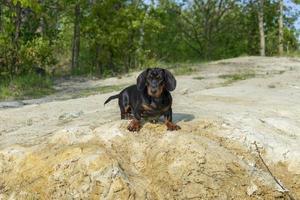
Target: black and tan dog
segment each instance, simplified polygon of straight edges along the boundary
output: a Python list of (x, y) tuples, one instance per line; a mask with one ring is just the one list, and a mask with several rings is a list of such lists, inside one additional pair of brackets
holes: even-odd
[(168, 70), (159, 68), (148, 68), (139, 75), (137, 79), (137, 84), (128, 87), (123, 90), (118, 94), (110, 97), (106, 100), (104, 105), (113, 99), (119, 98), (119, 105), (121, 113), (121, 119), (132, 119), (132, 120), (127, 129), (131, 131), (136, 131), (140, 130), (141, 126), (140, 122), (142, 117), (147, 118), (157, 119), (163, 115), (164, 117), (164, 121), (168, 129), (172, 131), (180, 129), (180, 127), (172, 122), (172, 97), (170, 91), (174, 90), (176, 86), (176, 81), (174, 77)]

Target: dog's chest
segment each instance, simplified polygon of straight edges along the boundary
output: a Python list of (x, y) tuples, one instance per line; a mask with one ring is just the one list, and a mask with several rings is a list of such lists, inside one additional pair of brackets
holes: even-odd
[(152, 101), (150, 102), (149, 102), (142, 104), (142, 115), (145, 116), (156, 116), (161, 115), (170, 109), (170, 105), (166, 104), (163, 103), (165, 102), (160, 102)]

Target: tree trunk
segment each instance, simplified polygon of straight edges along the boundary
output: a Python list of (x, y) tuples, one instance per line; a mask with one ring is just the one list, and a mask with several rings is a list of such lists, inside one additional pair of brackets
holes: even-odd
[(101, 78), (103, 74), (102, 63), (100, 57), (100, 55), (102, 47), (98, 44), (96, 44), (96, 48), (95, 63), (96, 68), (95, 72), (96, 70)]
[(21, 17), (22, 9), (19, 1), (16, 5), (15, 9), (16, 9), (15, 25), (15, 31), (14, 38), (13, 40), (14, 44), (18, 46), (19, 38), (20, 34), (21, 22)]
[(109, 64), (108, 62), (109, 67), (113, 74), (114, 75), (116, 71), (115, 68), (114, 61), (113, 63), (114, 59), (114, 55), (113, 50), (110, 46), (109, 51)]
[(43, 38), (46, 34), (46, 25), (45, 18), (43, 17), (40, 18), (39, 27), (40, 33)]
[(264, 25), (264, 10), (263, 12), (264, 8), (263, 9), (264, 5), (264, 0), (259, 0), (258, 11), (259, 26), (260, 38), (260, 54), (261, 56), (265, 56), (265, 42)]
[(278, 22), (279, 24), (279, 36), (278, 40), (279, 38), (278, 51), (279, 55), (282, 56), (283, 54), (283, 0), (279, 0), (279, 16), (280, 14)]
[(13, 43), (13, 48), (12, 62), (10, 68), (10, 74), (12, 78), (19, 70), (18, 65), (18, 63), (19, 45), (19, 41), (21, 25), (21, 20), (22, 9), (20, 3), (21, 2), (17, 2), (16, 6), (15, 7), (16, 14), (14, 22), (15, 24), (15, 32), (12, 39)]
[(0, 31), (1, 33), (3, 28), (2, 21), (2, 3), (0, 0)]
[(71, 64), (72, 71), (73, 71), (79, 67), (79, 61), (80, 43), (80, 6), (78, 2), (75, 7), (75, 13), (74, 28), (73, 37), (72, 54), (72, 66)]

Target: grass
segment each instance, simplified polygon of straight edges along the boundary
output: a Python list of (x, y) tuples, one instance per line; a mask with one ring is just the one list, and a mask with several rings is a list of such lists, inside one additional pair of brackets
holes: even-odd
[(239, 81), (248, 79), (253, 78), (257, 75), (253, 72), (246, 72), (242, 73), (230, 74), (220, 75), (219, 78), (226, 79), (226, 81), (222, 84), (225, 86), (233, 83)]
[(47, 77), (42, 77), (35, 74), (27, 74), (29, 75), (25, 75), (18, 77), (14, 78), (13, 80), (0, 82), (0, 100), (15, 100), (33, 98), (38, 98), (53, 93), (54, 91), (53, 86), (52, 88), (53, 83), (51, 79)]
[[(11, 81), (4, 81), (0, 82), (0, 100), (18, 100), (38, 98), (46, 96), (51, 94), (55, 92), (53, 88), (53, 83), (51, 79), (47, 77), (41, 77), (34, 74), (18, 77), (17, 77)], [(90, 88), (82, 89), (72, 93), (70, 96), (63, 97), (62, 99), (78, 98), (82, 97), (86, 97), (91, 95), (109, 93), (115, 91), (119, 91), (123, 89), (127, 85), (109, 85), (107, 86), (102, 86)]]
[(200, 76), (198, 77), (192, 77), (194, 78), (192, 79), (201, 80), (205, 79), (205, 77)]
[(203, 65), (207, 63), (206, 61), (202, 61), (196, 60), (194, 61), (178, 62), (174, 63), (162, 62), (156, 62), (156, 63), (152, 65), (148, 65), (146, 66), (157, 67), (161, 67), (167, 69), (168, 69), (175, 75), (191, 75), (199, 71), (199, 70)]
[(300, 57), (300, 51), (296, 50), (298, 51), (292, 51), (287, 53), (286, 51), (283, 56), (287, 57), (298, 58)]
[(72, 98), (76, 98), (85, 97), (92, 95), (95, 95), (100, 93), (102, 94), (109, 93), (115, 91), (119, 91), (125, 88), (127, 86), (125, 85), (109, 85), (107, 86), (103, 86), (91, 88), (83, 89), (73, 95), (72, 94)]
[(166, 68), (171, 70), (172, 71), (174, 75), (190, 75), (196, 72), (197, 71), (197, 67), (199, 67), (198, 64), (196, 65), (184, 63), (176, 63), (178, 64), (174, 64), (170, 65), (172, 64), (165, 65)]
[(193, 68), (188, 66), (184, 65), (185, 66), (177, 67), (173, 69), (174, 75), (190, 75), (192, 74), (197, 70)]
[[(38, 98), (49, 95), (55, 92), (53, 88), (53, 83), (51, 79), (47, 77), (41, 77), (33, 74), (24, 76), (17, 77), (11, 81), (2, 81), (0, 84), (0, 100), (18, 100)], [(75, 92), (70, 96), (65, 99), (75, 98), (86, 97), (91, 95), (109, 93), (115, 91), (119, 91), (123, 89), (126, 85), (111, 85), (107, 86), (103, 86), (91, 88), (83, 89)]]

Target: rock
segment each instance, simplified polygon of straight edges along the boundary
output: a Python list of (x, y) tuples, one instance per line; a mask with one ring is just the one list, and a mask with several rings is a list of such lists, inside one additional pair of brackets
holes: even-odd
[(247, 194), (248, 196), (252, 196), (258, 189), (257, 185), (256, 185), (252, 182), (251, 181), (251, 185), (247, 187)]
[[(252, 195), (257, 189), (250, 188), (246, 195), (243, 190), (238, 190), (238, 186), (247, 181), (248, 177), (246, 172), (238, 163), (239, 158), (226, 149), (202, 136), (197, 136), (192, 133), (186, 134), (174, 134), (160, 128), (153, 129), (150, 127), (165, 126), (148, 124), (148, 129), (141, 130), (138, 135), (127, 133), (117, 126), (111, 126), (122, 133), (122, 137), (110, 137), (109, 142), (101, 137), (101, 131), (110, 129), (106, 124), (104, 129), (97, 128), (92, 130), (87, 126), (72, 127), (59, 130), (47, 138), (45, 142), (34, 147), (25, 147), (19, 150), (13, 149), (7, 149), (4, 158), (0, 157), (0, 163), (4, 163), (2, 167), (8, 170), (4, 174), (4, 180), (8, 188), (17, 188), (13, 198), (33, 198), (42, 199), (45, 195), (54, 199), (67, 199), (71, 198), (84, 199), (106, 199), (110, 200), (119, 199), (142, 199), (146, 196), (152, 199), (174, 198), (181, 199), (191, 198), (206, 199), (213, 199), (217, 196), (221, 199), (227, 199), (240, 197), (245, 199), (247, 194)], [(13, 161), (1, 161), (11, 155), (18, 155)], [(199, 128), (199, 130), (205, 130), (197, 123), (191, 125)], [(215, 126), (208, 126), (205, 131), (211, 130)], [(26, 194), (35, 194), (30, 197)], [(233, 193), (232, 188), (236, 188)]]
[(189, 92), (188, 88), (186, 88), (182, 90), (179, 92), (183, 95), (190, 93)]
[(71, 120), (79, 117), (83, 114), (85, 113), (82, 111), (78, 111), (80, 112), (72, 113), (65, 113), (59, 116), (59, 120), (65, 121), (67, 120)]
[(52, 136), (50, 138), (49, 136), (48, 142), (54, 144), (74, 144), (79, 143), (86, 142), (90, 140), (94, 137), (92, 130), (88, 127), (70, 127), (72, 128), (68, 128), (54, 132)]
[[(300, 163), (300, 148), (299, 103), (300, 95), (298, 91), (299, 83), (300, 62), (286, 63), (286, 58), (249, 57), (232, 59), (225, 65), (219, 64), (200, 69), (204, 76), (209, 78), (204, 81), (194, 81), (192, 76), (176, 77), (178, 86), (173, 93), (173, 120), (183, 128), (179, 131), (169, 132), (161, 120), (155, 125), (142, 120), (143, 127), (137, 134), (127, 131), (128, 120), (120, 120), (117, 100), (104, 107), (103, 103), (110, 94), (99, 94), (80, 98), (57, 101), (55, 95), (47, 98), (52, 102), (39, 102), (42, 104), (0, 110), (0, 199), (73, 199), (102, 199), (106, 200), (123, 199), (209, 199), (273, 199), (281, 197), (273, 178), (262, 164), (251, 142), (256, 141), (261, 151), (261, 155), (272, 172), (276, 174), (295, 197), (299, 197)], [(242, 73), (244, 69), (259, 70), (259, 75), (285, 65), (295, 66), (295, 73), (286, 72), (280, 75), (237, 81), (225, 87), (217, 74), (229, 74)], [(61, 97), (71, 97), (77, 89), (90, 89), (96, 86), (116, 84), (116, 78), (85, 82), (71, 81), (62, 87)], [(118, 84), (130, 84), (136, 80), (137, 73), (119, 80)], [(271, 90), (266, 86), (273, 83), (281, 83)], [(28, 104), (36, 102), (31, 100)]]
[(0, 108), (15, 108), (23, 106), (25, 104), (21, 101), (12, 101), (10, 102), (0, 102)]

